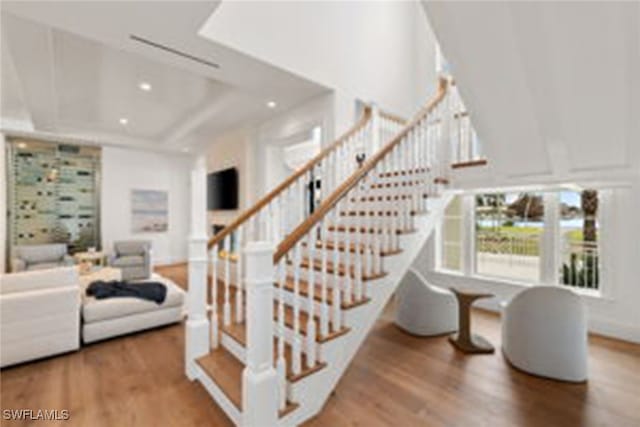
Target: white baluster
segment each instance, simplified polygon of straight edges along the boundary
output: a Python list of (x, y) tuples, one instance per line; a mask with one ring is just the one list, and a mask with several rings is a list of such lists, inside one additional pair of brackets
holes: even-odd
[[(352, 304), (352, 282), (350, 258), (350, 251), (352, 242), (351, 223), (348, 199), (348, 197), (338, 202), (336, 209), (340, 210), (344, 209), (345, 219), (345, 226), (346, 230), (345, 237), (345, 250), (343, 251), (344, 267), (344, 277), (343, 281), (344, 285), (343, 290), (343, 300), (348, 304)], [(356, 236), (361, 231), (356, 228), (354, 228)], [(338, 264), (334, 268), (338, 269)]]
[[(327, 336), (329, 333), (329, 326), (327, 298), (327, 283), (328, 279), (327, 268), (328, 247), (327, 249), (328, 237), (327, 222), (323, 218), (320, 223), (322, 247), (321, 284), (321, 300), (320, 323), (320, 332), (321, 336)], [(334, 246), (337, 246), (338, 242), (334, 241)]]
[(224, 253), (225, 254), (224, 261), (224, 292), (223, 315), (223, 325), (228, 327), (231, 323), (230, 286), (230, 244), (231, 236), (230, 234), (224, 237), (223, 243)]
[[(354, 244), (355, 250), (353, 253), (354, 263), (354, 291), (356, 301), (361, 301), (363, 297), (362, 284), (363, 279), (362, 276), (362, 233), (356, 233)], [(359, 214), (355, 217), (356, 219), (355, 228), (359, 231), (362, 227), (362, 218)], [(365, 212), (368, 208), (368, 204), (364, 204)]]
[(285, 296), (284, 291), (286, 280), (286, 259), (283, 257), (278, 263), (278, 277), (279, 281), (278, 285), (277, 312), (277, 320), (278, 324), (277, 337), (277, 347), (278, 355), (276, 363), (276, 370), (278, 375), (279, 385), (279, 409), (283, 411), (286, 406), (286, 371), (285, 348), (285, 328), (284, 315), (285, 317), (284, 304)]
[(308, 368), (315, 366), (316, 362), (316, 326), (314, 318), (314, 301), (315, 279), (314, 275), (315, 271), (315, 257), (316, 235), (316, 228), (312, 227), (307, 237), (307, 243), (309, 264), (308, 275), (308, 311), (306, 352), (307, 356), (306, 360)]
[(244, 319), (243, 312), (244, 305), (243, 300), (243, 276), (244, 278), (242, 267), (242, 241), (243, 227), (241, 224), (236, 231), (236, 252), (235, 250), (236, 258), (236, 283), (235, 306), (236, 323), (242, 323)]
[(300, 285), (301, 261), (300, 244), (296, 243), (294, 247), (294, 268), (293, 311), (293, 326), (292, 361), (292, 370), (295, 375), (300, 374), (302, 369), (301, 360), (300, 323)]
[(211, 313), (211, 336), (210, 340), (211, 348), (216, 349), (219, 344), (219, 336), (218, 313), (217, 291), (218, 287), (217, 280), (217, 275), (218, 255), (219, 249), (217, 244), (212, 247), (210, 251), (210, 257), (212, 265), (211, 296), (212, 294)]
[(337, 206), (331, 211), (333, 217), (334, 231), (334, 240), (336, 243), (334, 246), (333, 258), (334, 274), (334, 278), (332, 290), (332, 319), (331, 323), (333, 332), (338, 331), (342, 328), (341, 317), (341, 293), (340, 278), (338, 272), (337, 266), (339, 263), (339, 250), (337, 242), (339, 241), (338, 237), (339, 217)]

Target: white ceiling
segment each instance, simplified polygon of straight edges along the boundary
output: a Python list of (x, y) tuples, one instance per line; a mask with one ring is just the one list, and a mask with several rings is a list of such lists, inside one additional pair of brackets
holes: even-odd
[(427, 13), (445, 54), (451, 64), (462, 94), (485, 145), (492, 165), (505, 177), (568, 176), (606, 171), (638, 170), (640, 161), (640, 2), (434, 2), (424, 1)]
[[(215, 44), (196, 36), (200, 25), (215, 9), (216, 3), (208, 2), (2, 2), (2, 62), (1, 99), (2, 126), (4, 130), (23, 130), (94, 142), (166, 150), (200, 149), (222, 132), (234, 127), (259, 123), (275, 114), (326, 91), (324, 87)], [(132, 40), (132, 34), (213, 63), (220, 64), (217, 68)], [(149, 82), (153, 89), (147, 93), (138, 87), (141, 82)], [(276, 100), (276, 110), (265, 107), (268, 100)], [(128, 118), (126, 127), (120, 123), (120, 118)]]

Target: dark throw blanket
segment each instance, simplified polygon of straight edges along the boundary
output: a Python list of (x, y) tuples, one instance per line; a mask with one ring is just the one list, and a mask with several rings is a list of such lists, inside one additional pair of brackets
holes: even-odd
[(164, 284), (157, 282), (145, 282), (131, 283), (124, 281), (94, 281), (86, 288), (86, 296), (93, 296), (97, 299), (101, 299), (119, 297), (133, 297), (153, 301), (159, 305), (163, 303), (166, 297), (167, 290)]

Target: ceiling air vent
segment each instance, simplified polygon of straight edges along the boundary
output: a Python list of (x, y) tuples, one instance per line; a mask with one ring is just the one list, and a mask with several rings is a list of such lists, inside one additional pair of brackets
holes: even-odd
[(131, 34), (130, 35), (130, 39), (136, 42), (138, 42), (154, 48), (162, 50), (182, 57), (199, 63), (213, 68), (219, 69), (221, 67), (217, 64), (212, 62), (195, 56), (178, 50), (168, 46)]

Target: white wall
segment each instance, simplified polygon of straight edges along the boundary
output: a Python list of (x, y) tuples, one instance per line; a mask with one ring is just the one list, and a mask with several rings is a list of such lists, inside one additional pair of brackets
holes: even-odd
[(343, 133), (355, 123), (355, 103), (350, 100), (344, 100), (340, 107), (339, 122), (336, 120), (338, 107), (335, 94), (326, 94), (314, 98), (263, 123), (256, 128), (252, 140), (252, 150), (255, 165), (254, 186), (256, 198), (265, 194), (281, 182), (285, 171), (271, 167), (265, 159), (269, 158), (269, 149), (274, 147), (302, 141), (308, 136), (314, 127), (319, 126), (322, 134), (322, 145), (331, 144), (339, 134)]
[[(225, 225), (229, 223), (252, 203), (256, 199), (254, 177), (253, 155), (251, 142), (253, 131), (249, 129), (236, 129), (219, 136), (213, 140), (206, 150), (207, 168), (207, 173), (213, 172), (233, 167), (237, 168), (239, 181), (238, 196), (238, 209), (232, 210), (226, 210), (208, 211), (208, 217), (209, 224), (221, 224)], [(210, 225), (207, 232), (212, 233)]]
[(413, 1), (318, 2), (254, 1), (250, 2), (222, 2), (201, 29), (201, 35), (331, 88), (353, 99), (376, 102), (383, 108), (408, 117), (423, 103), (430, 88), (432, 94), (435, 87), (433, 43), (434, 39), (420, 3)]
[(7, 232), (7, 182), (6, 159), (5, 134), (0, 133), (0, 275), (4, 273), (6, 268), (7, 244), (6, 246)]
[[(114, 241), (130, 239), (144, 239), (152, 241), (153, 261), (155, 265), (187, 261), (187, 241), (189, 230), (190, 196), (190, 185), (189, 180), (192, 161), (190, 157), (177, 154), (165, 154), (110, 147), (103, 147), (102, 155), (101, 210), (101, 228), (103, 247), (108, 251), (112, 250)], [(168, 191), (169, 207), (169, 231), (162, 233), (132, 233), (131, 214), (131, 193), (133, 189)]]

